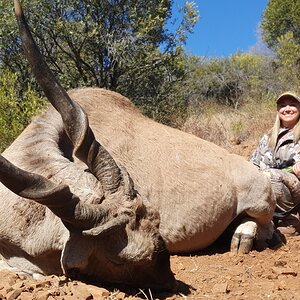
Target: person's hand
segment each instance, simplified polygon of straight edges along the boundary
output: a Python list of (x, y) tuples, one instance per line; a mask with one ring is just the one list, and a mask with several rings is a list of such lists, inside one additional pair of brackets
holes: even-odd
[(298, 162), (296, 162), (293, 166), (293, 173), (298, 177), (300, 177), (300, 161)]

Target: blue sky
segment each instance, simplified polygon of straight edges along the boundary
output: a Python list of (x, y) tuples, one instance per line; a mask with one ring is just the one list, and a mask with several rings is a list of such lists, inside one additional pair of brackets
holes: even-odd
[[(258, 38), (258, 26), (264, 11), (268, 3), (268, 0), (194, 0), (197, 5), (200, 16), (201, 17), (196, 26), (193, 34), (189, 36), (185, 49), (191, 54), (202, 56), (211, 56), (224, 57), (235, 53), (239, 50), (243, 52), (247, 52), (252, 47), (257, 44)], [(186, 1), (182, 0), (174, 0), (174, 6), (181, 5)]]

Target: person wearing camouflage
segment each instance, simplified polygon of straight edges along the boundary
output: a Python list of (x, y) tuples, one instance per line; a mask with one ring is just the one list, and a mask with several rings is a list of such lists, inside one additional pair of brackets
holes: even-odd
[[(300, 98), (295, 92), (286, 92), (279, 96), (276, 101), (277, 105), (277, 116), (273, 128), (268, 133), (263, 136), (254, 152), (249, 160), (260, 169), (265, 172), (270, 176), (273, 190), (276, 196), (277, 204), (277, 212), (285, 212), (300, 202), (300, 120)], [(296, 235), (300, 234), (300, 220), (299, 211), (278, 222), (277, 229), (283, 234), (287, 236)]]

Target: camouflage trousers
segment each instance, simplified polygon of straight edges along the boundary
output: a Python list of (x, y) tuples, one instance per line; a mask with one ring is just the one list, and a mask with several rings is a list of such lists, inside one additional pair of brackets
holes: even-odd
[[(278, 212), (286, 212), (300, 202), (300, 180), (292, 173), (278, 169), (270, 169), (266, 172), (269, 172), (273, 191), (276, 197), (276, 203), (277, 201), (276, 210)], [(293, 226), (300, 231), (300, 216), (299, 211), (288, 216), (283, 220), (279, 221), (278, 226)]]

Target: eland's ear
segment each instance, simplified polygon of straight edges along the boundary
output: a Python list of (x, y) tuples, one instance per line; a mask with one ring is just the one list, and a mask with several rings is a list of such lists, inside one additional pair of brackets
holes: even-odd
[(61, 256), (61, 266), (63, 271), (66, 276), (72, 277), (77, 274), (71, 274), (74, 272), (86, 269), (88, 262), (89, 258), (92, 254), (93, 250), (93, 241), (90, 239), (84, 239), (82, 235), (79, 233), (74, 232), (70, 232), (70, 235), (63, 249)]
[(92, 228), (87, 230), (83, 230), (82, 233), (83, 236), (101, 236), (106, 234), (110, 234), (117, 230), (118, 230), (123, 227), (124, 229), (129, 222), (129, 219), (127, 215), (121, 215), (119, 216), (114, 218), (110, 220), (103, 224), (101, 224)]

